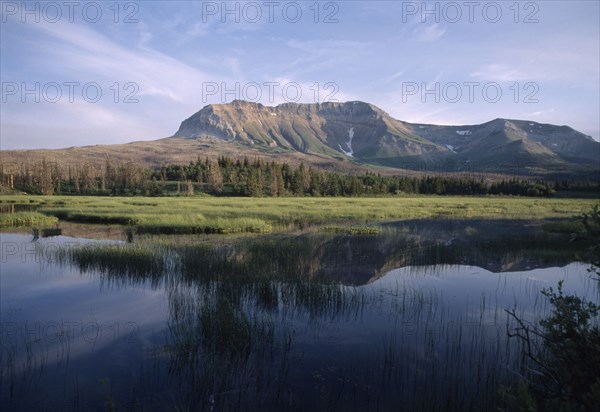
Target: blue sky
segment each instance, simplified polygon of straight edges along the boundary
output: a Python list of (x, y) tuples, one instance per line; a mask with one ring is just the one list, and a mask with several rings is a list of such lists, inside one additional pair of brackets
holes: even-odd
[(375, 104), (398, 119), (413, 122), (447, 124), (477, 124), (500, 117), (568, 125), (597, 139), (600, 134), (600, 87), (599, 2), (427, 2), (391, 2), (353, 1), (329, 2), (161, 2), (94, 2), (30, 2), (2, 2), (0, 42), (2, 95), (0, 128), (2, 149), (63, 147), (159, 139), (173, 134), (183, 120), (209, 103), (223, 103), (239, 98), (271, 105), (292, 101), (309, 102), (362, 100)]

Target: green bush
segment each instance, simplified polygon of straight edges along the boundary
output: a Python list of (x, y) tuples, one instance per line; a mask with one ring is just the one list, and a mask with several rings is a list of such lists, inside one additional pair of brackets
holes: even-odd
[[(552, 288), (543, 289), (542, 293), (548, 300), (552, 308), (551, 314), (536, 325), (530, 324), (519, 318), (514, 310), (506, 312), (517, 322), (517, 327), (509, 331), (509, 336), (521, 339), (524, 343), (524, 354), (532, 363), (532, 368), (525, 382), (510, 388), (500, 387), (500, 395), (504, 402), (504, 410), (551, 411), (587, 411), (598, 410), (600, 403), (600, 330), (599, 326), (600, 305), (575, 295), (564, 294), (563, 281), (559, 281), (557, 291)], [(589, 270), (600, 282), (600, 208), (597, 204), (591, 211), (582, 215), (583, 229), (573, 236), (574, 239), (583, 239), (594, 242), (589, 251), (593, 262)]]

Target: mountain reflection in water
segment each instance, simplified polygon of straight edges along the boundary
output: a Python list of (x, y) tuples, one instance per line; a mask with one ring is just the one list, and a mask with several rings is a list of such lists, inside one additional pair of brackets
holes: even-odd
[(584, 263), (577, 263), (586, 245), (568, 242), (568, 236), (545, 233), (536, 223), (513, 221), (413, 221), (385, 224), (378, 235), (357, 236), (316, 233), (277, 234), (239, 239), (208, 238), (135, 243), (87, 241), (60, 236), (31, 242), (31, 236), (2, 234), (1, 312), (2, 330), (0, 397), (3, 410), (157, 409), (230, 410), (416, 410), (487, 410), (496, 408), (498, 386), (513, 381), (524, 365), (518, 342), (506, 337), (508, 322), (504, 309), (516, 308), (523, 317), (534, 322), (549, 310), (539, 291), (565, 278), (565, 289), (582, 295), (597, 296), (597, 284), (589, 280)]

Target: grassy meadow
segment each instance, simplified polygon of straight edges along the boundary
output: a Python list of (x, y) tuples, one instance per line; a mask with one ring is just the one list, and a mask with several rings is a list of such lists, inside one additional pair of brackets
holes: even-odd
[[(137, 233), (175, 234), (200, 233), (271, 232), (274, 228), (291, 224), (370, 223), (378, 221), (429, 218), (467, 219), (472, 218), (538, 219), (549, 218), (567, 218), (589, 210), (599, 201), (591, 199), (522, 198), (518, 197), (467, 197), (433, 196), (366, 198), (243, 198), (196, 196), (186, 197), (108, 197), (70, 196), (0, 196), (0, 204), (25, 204), (37, 210), (29, 212), (19, 212), (17, 220), (9, 214), (3, 214), (2, 226), (33, 225), (56, 222), (54, 218), (71, 222), (132, 225)], [(49, 218), (45, 222), (43, 216)]]
[(58, 218), (54, 216), (49, 216), (41, 213), (33, 212), (18, 212), (14, 213), (4, 213), (0, 214), (0, 228), (26, 226), (51, 226), (58, 223)]

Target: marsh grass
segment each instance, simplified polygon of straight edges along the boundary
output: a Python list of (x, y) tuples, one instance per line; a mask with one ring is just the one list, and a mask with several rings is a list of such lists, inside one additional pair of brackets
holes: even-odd
[(365, 303), (354, 289), (335, 284), (324, 285), (308, 280), (298, 280), (294, 282), (284, 282), (234, 277), (221, 280), (200, 281), (191, 286), (174, 285), (168, 289), (169, 299), (169, 340), (164, 349), (170, 363), (171, 374), (178, 383), (186, 386), (187, 399), (185, 403), (199, 409), (230, 409), (237, 410), (254, 409), (259, 406), (279, 409), (285, 407), (300, 407), (305, 400), (291, 398), (292, 384), (288, 381), (291, 358), (294, 349), (295, 324), (308, 318), (312, 325), (333, 322), (338, 318), (353, 319)]
[(65, 372), (69, 369), (73, 342), (73, 336), (66, 330), (57, 330), (45, 337), (48, 339), (41, 339), (40, 335), (26, 330), (26, 325), (10, 322), (6, 322), (3, 327), (0, 343), (0, 399), (3, 405), (10, 405), (10, 401), (22, 396), (26, 387), (36, 387), (38, 381), (45, 372), (53, 367), (60, 369)]
[(565, 220), (554, 221), (545, 223), (542, 225), (542, 229), (550, 233), (563, 233), (568, 234), (579, 233), (585, 228), (581, 219), (563, 219)]
[[(463, 238), (460, 242), (452, 235), (445, 237), (434, 231), (425, 237), (416, 235), (406, 226), (398, 227), (382, 226), (380, 235), (354, 235), (323, 233), (319, 231), (292, 236), (278, 233), (267, 235), (246, 234), (242, 236), (187, 235), (168, 237), (153, 234), (131, 235), (128, 244), (95, 243), (78, 247), (72, 251), (61, 250), (63, 260), (77, 265), (83, 271), (96, 269), (118, 280), (119, 276), (131, 279), (138, 277), (158, 278), (163, 273), (175, 274), (186, 282), (202, 280), (224, 280), (249, 283), (281, 281), (294, 283), (299, 278), (325, 284), (333, 280), (350, 283), (375, 277), (380, 271), (399, 266), (430, 264), (458, 264), (468, 262), (495, 270), (505, 270), (516, 263), (528, 260), (562, 263), (577, 258), (577, 254), (586, 245), (569, 241), (569, 237), (559, 234), (547, 234), (538, 227), (526, 230), (520, 236), (513, 230), (492, 235), (488, 232), (494, 224), (478, 225), (464, 222), (454, 230)], [(266, 289), (262, 292), (266, 295), (270, 292)]]
[(27, 226), (49, 226), (56, 225), (59, 219), (54, 216), (50, 216), (37, 212), (18, 212), (12, 213), (0, 214), (0, 228)]
[(320, 227), (320, 231), (326, 233), (344, 234), (351, 235), (377, 235), (381, 233), (381, 228), (377, 227), (362, 225), (364, 226), (351, 226), (347, 227), (338, 225), (332, 226), (333, 225), (328, 225), (321, 228)]
[(171, 260), (168, 253), (156, 247), (148, 245), (126, 244), (107, 244), (90, 243), (67, 247), (62, 247), (52, 251), (52, 255), (48, 259), (63, 265), (74, 265), (83, 273), (99, 273), (105, 285), (113, 284), (118, 285), (123, 285), (150, 282), (155, 287), (163, 281), (163, 276), (171, 267)]
[(44, 228), (40, 229), (36, 228), (32, 228), (32, 232), (34, 240), (39, 238), (40, 237), (45, 238), (50, 237), (59, 236), (63, 233), (61, 228)]
[(541, 199), (505, 197), (450, 197), (429, 196), (386, 198), (238, 198), (186, 197), (148, 198), (69, 196), (0, 196), (0, 203), (15, 204), (24, 203), (37, 205), (41, 213), (74, 222), (133, 225), (139, 227), (140, 233), (201, 233), (268, 232), (275, 227), (293, 224), (332, 224), (336, 222), (354, 222), (355, 227), (360, 227), (360, 222), (437, 218), (459, 219), (464, 218), (537, 219), (563, 217), (569, 217), (589, 209), (597, 201), (592, 199)]
[(159, 222), (141, 224), (135, 227), (136, 233), (141, 234), (221, 234), (244, 233), (268, 233), (272, 231), (272, 226), (268, 223), (260, 219), (252, 218), (233, 218), (227, 219), (217, 218), (210, 221), (192, 222), (194, 221), (178, 222), (174, 219), (163, 223)]
[[(277, 336), (275, 332), (276, 325), (272, 316), (253, 303), (257, 297), (250, 284), (232, 282), (212, 282), (202, 283), (190, 288), (169, 287), (169, 305), (170, 311), (169, 338), (164, 350), (169, 359), (171, 375), (185, 390), (186, 396), (185, 403), (198, 409), (223, 408), (244, 409), (248, 402), (256, 402), (273, 394), (273, 388), (281, 384), (276, 378), (284, 373), (289, 346), (283, 338), (286, 334), (280, 327)], [(274, 363), (279, 364), (279, 368), (273, 368)]]

